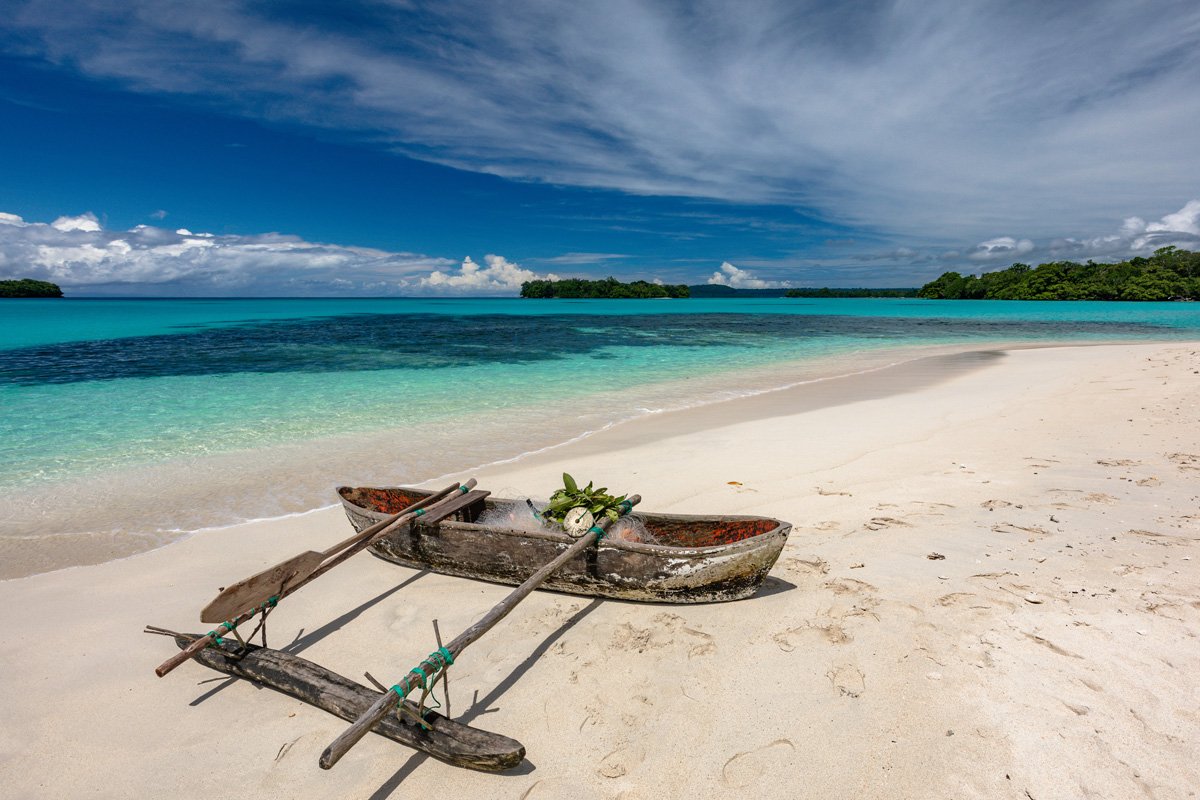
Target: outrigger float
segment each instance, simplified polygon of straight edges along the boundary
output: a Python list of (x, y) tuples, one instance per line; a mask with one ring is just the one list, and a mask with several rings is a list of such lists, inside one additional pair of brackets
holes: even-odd
[[(629, 514), (641, 499), (580, 495), (587, 501), (556, 525), (533, 531), (477, 523), (484, 511), (511, 509), (517, 501), (493, 499), (472, 480), (433, 493), (412, 488), (342, 488), (338, 490), (357, 534), (323, 551), (307, 551), (226, 588), (201, 612), (201, 621), (217, 626), (206, 634), (183, 634), (147, 625), (147, 632), (171, 635), (181, 650), (155, 670), (160, 677), (190, 659), (223, 673), (257, 682), (354, 723), (323, 752), (318, 763), (327, 770), (370, 731), (454, 765), (477, 770), (500, 771), (519, 766), (526, 752), (517, 740), (457, 723), (426, 707), (425, 702), (439, 681), (446, 689), (447, 671), (468, 647), (511, 612), (529, 594), (538, 588), (629, 600), (677, 603), (716, 602), (747, 598), (757, 590), (782, 549), (791, 525), (778, 520), (755, 517), (701, 517), (645, 514), (636, 516), (651, 542), (607, 535), (612, 524)], [(281, 600), (368, 547), (375, 555), (409, 566), (459, 576), (520, 585), (462, 634), (430, 654), (389, 689), (367, 675), (377, 688), (368, 688), (293, 654), (266, 646), (265, 620)], [(263, 646), (248, 644), (236, 629), (256, 617), (262, 633)], [(575, 492), (574, 480), (564, 476), (568, 488)]]

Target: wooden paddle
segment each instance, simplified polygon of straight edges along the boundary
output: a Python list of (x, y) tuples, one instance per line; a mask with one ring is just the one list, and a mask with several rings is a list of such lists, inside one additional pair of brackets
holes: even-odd
[[(414, 507), (419, 504), (414, 503), (403, 511), (364, 530), (354, 537), (355, 542), (304, 577), (290, 583), (275, 595), (269, 596), (262, 602), (219, 624), (216, 628), (158, 666), (154, 672), (161, 678), (192, 657), (211, 643), (275, 603), (306, 585), (390, 533), (393, 528), (408, 522), (422, 512)], [(431, 511), (439, 506), (455, 502), (454, 491), (467, 492), (476, 485), (475, 479), (470, 479), (467, 483), (454, 485), (421, 502), (425, 511)]]
[[(404, 516), (434, 504), (462, 487), (457, 483), (418, 502), (412, 504), (393, 516), (374, 525), (323, 551), (307, 551), (233, 584), (223, 590), (201, 611), (200, 620), (205, 623), (214, 623), (232, 619), (236, 615), (260, 605), (279, 593), (286, 585), (293, 585), (312, 574), (330, 557), (377, 533), (384, 528), (398, 521)], [(471, 479), (469, 489), (476, 483)]]
[[(436, 653), (430, 655), (396, 685), (385, 693), (323, 752), (319, 761), (321, 768), (330, 769), (381, 720), (396, 707), (400, 700), (415, 688), (433, 685), (438, 671), (452, 664), (464, 649), (482, 636), (506, 616), (520, 602), (562, 566), (593, 545), (609, 526), (611, 520), (606, 516), (568, 548), (532, 575), (477, 622)], [(626, 514), (642, 499), (636, 493), (622, 503), (620, 514)]]

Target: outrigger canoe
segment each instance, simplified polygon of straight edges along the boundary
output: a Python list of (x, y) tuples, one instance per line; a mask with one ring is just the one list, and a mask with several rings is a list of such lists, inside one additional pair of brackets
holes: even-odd
[[(702, 516), (638, 513), (631, 516), (645, 527), (645, 541), (631, 541), (618, 535), (607, 536), (578, 559), (564, 565), (542, 584), (542, 588), (575, 594), (627, 600), (683, 604), (732, 601), (750, 597), (758, 590), (783, 548), (792, 525), (773, 518), (746, 516)], [(575, 541), (567, 532), (547, 526), (536, 530), (520, 530), (506, 525), (480, 524), (477, 520), (528, 512), (513, 499), (491, 498), (487, 492), (477, 491), (463, 496), (455, 508), (406, 524), (369, 547), (375, 556), (407, 567), (510, 585), (520, 584)], [(428, 491), (405, 487), (341, 487), (337, 490), (352, 525), (360, 532), (430, 495)]]

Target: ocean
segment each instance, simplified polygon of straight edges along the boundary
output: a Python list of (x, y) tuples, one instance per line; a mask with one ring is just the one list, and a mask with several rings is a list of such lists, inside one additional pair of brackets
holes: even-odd
[(201, 528), (306, 511), (332, 503), (334, 486), (345, 483), (405, 484), (541, 450), (635, 418), (881, 367), (942, 347), (982, 344), (1200, 339), (1200, 303), (1092, 303), (754, 298), (701, 300), (545, 301), (510, 299), (85, 299), (0, 301), (0, 578), (116, 557), (158, 546)]

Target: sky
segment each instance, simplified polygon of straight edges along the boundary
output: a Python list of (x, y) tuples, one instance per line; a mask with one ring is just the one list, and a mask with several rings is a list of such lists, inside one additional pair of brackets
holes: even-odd
[(474, 2), (338, 1), (7, 0), (0, 24), (0, 278), (31, 277), (58, 282), (70, 296), (513, 295), (533, 277), (607, 277), (740, 286), (914, 286), (952, 269), (966, 273), (1059, 259), (1116, 261), (1169, 245), (1200, 250), (1200, 4), (1193, 2), (1019, 2), (740, 0), (736, 2), (614, 0)]

